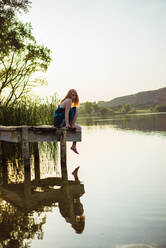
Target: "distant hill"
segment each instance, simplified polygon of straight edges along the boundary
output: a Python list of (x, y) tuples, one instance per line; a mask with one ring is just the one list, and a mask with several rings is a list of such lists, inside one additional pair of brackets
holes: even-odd
[(124, 104), (128, 104), (136, 107), (139, 106), (153, 106), (159, 104), (166, 104), (166, 87), (162, 88), (155, 90), (140, 92), (135, 94), (119, 97), (115, 98), (112, 100), (105, 102), (106, 101), (101, 101), (97, 104), (102, 107), (110, 107), (110, 108), (122, 106)]

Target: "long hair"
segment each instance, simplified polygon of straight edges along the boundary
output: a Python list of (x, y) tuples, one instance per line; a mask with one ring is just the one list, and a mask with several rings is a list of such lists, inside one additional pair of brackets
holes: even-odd
[(70, 89), (67, 94), (61, 101), (61, 104), (65, 99), (69, 98), (72, 99), (72, 97), (71, 97), (73, 93), (77, 96), (76, 97), (74, 101), (71, 103), (76, 107), (80, 106), (79, 105), (79, 97), (76, 90), (74, 89)]

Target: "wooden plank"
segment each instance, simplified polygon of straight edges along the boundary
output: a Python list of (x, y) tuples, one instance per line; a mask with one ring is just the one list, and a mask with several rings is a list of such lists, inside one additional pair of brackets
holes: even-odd
[(23, 126), (4, 126), (0, 125), (0, 131), (7, 131), (11, 130), (12, 131), (16, 131), (18, 128), (21, 129), (19, 128)]
[[(80, 184), (82, 185), (66, 185), (64, 189), (64, 187), (60, 189), (50, 189), (50, 191), (46, 192), (40, 192), (34, 191), (31, 195), (27, 202), (27, 200), (24, 196), (23, 192), (19, 190), (18, 191), (16, 190), (17, 186), (13, 191), (13, 186), (8, 184), (9, 188), (0, 186), (0, 190), (2, 193), (2, 197), (6, 200), (13, 203), (16, 206), (20, 208), (25, 210), (28, 209), (35, 209), (42, 206), (43, 205), (47, 206), (48, 205), (52, 202), (57, 202), (65, 200), (67, 196), (69, 201), (71, 201), (72, 200), (74, 196), (81, 196), (85, 193), (84, 189), (84, 185)], [(68, 195), (66, 195), (70, 194), (69, 198)], [(67, 194), (66, 193), (66, 189), (67, 191)], [(68, 189), (65, 188), (67, 187)]]
[(74, 130), (67, 130), (60, 128), (58, 129), (54, 127), (48, 127), (50, 128), (44, 127), (31, 127), (29, 130), (29, 142), (34, 142), (51, 141), (60, 141), (60, 138), (63, 131), (66, 131), (66, 141), (77, 141), (77, 142), (81, 141), (81, 132), (77, 132)]
[(60, 137), (62, 132), (65, 130), (66, 132), (66, 141), (75, 141), (80, 142), (81, 140), (81, 132), (79, 132), (74, 129), (67, 130), (64, 128), (58, 128), (58, 129), (53, 126), (46, 125), (44, 126), (0, 126), (0, 141), (14, 142), (19, 143), (17, 142), (21, 142), (21, 137), (22, 139), (21, 132), (22, 128), (27, 128), (29, 133), (28, 134), (28, 142), (33, 142), (56, 141), (60, 141)]
[[(60, 177), (50, 177), (46, 178), (40, 179), (38, 183), (37, 184), (39, 187), (52, 186), (63, 186), (64, 184), (64, 180)], [(80, 184), (80, 182), (73, 180), (68, 180), (68, 184), (71, 185), (76, 185)], [(35, 180), (34, 179), (31, 183), (32, 185), (36, 185), (36, 184)]]
[(16, 143), (21, 142), (21, 135), (20, 131), (14, 130), (9, 130), (11, 129), (5, 130), (7, 129), (2, 130), (1, 128), (0, 133), (0, 141), (12, 142)]
[(61, 199), (62, 199), (62, 191), (59, 189), (52, 189), (51, 191), (45, 192), (37, 192), (33, 193), (31, 199), (37, 203), (38, 201), (38, 203), (50, 201), (57, 202)]

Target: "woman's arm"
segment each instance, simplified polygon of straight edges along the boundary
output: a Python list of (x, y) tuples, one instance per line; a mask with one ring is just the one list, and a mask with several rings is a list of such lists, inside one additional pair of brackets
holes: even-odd
[(71, 99), (66, 99), (65, 108), (65, 119), (66, 127), (70, 127), (69, 118), (69, 112), (71, 107), (72, 101)]

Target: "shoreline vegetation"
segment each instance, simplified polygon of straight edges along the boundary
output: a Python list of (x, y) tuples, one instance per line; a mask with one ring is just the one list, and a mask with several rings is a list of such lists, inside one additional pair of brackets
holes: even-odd
[(23, 100), (14, 105), (10, 104), (12, 105), (7, 106), (0, 104), (0, 125), (4, 125), (8, 126), (8, 125), (12, 126), (25, 125), (52, 125), (53, 123), (53, 117), (55, 109), (58, 104), (57, 98), (55, 93), (52, 97), (41, 98), (39, 97), (32, 97), (28, 96), (21, 99)]
[[(8, 106), (0, 104), (0, 125), (12, 126), (23, 125), (53, 125), (53, 118), (54, 112), (57, 107), (59, 103), (59, 99), (57, 97), (55, 93), (52, 97), (41, 98), (37, 96), (29, 96), (23, 97), (21, 101), (16, 104), (12, 104)], [(142, 106), (133, 106), (128, 104), (124, 104), (120, 106), (112, 108), (100, 106), (100, 101), (99, 103), (93, 102), (85, 102), (80, 104), (79, 111), (79, 119), (98, 116), (102, 117), (103, 116), (113, 116), (117, 115), (147, 113), (166, 112), (166, 105), (162, 104), (161, 105), (147, 106), (146, 105)]]
[[(23, 125), (53, 125), (53, 120), (54, 112), (58, 105), (60, 101), (57, 97), (55, 92), (54, 96), (43, 98), (36, 96), (29, 95), (22, 97), (20, 101), (15, 104), (10, 103), (7, 107), (4, 103), (0, 103), (0, 125), (12, 126)], [(115, 107), (109, 108), (111, 107), (106, 107), (100, 106), (100, 102), (85, 102), (80, 104), (79, 110), (79, 114), (78, 118), (80, 119), (91, 117), (100, 116), (113, 116), (117, 115), (147, 113), (166, 112), (166, 104), (159, 104), (151, 106), (147, 105), (137, 106), (133, 106), (128, 104), (124, 104), (121, 106)]]
[[(30, 97), (30, 96), (22, 98), (22, 101), (14, 105), (10, 105), (6, 107), (5, 105), (0, 104), (0, 125), (12, 126), (16, 125), (53, 125), (53, 117), (55, 109), (58, 105), (59, 101), (55, 93), (52, 97), (41, 98), (36, 96), (37, 97)], [(139, 107), (131, 106), (127, 104), (123, 104), (123, 105), (115, 108), (111, 108), (101, 107), (98, 103), (94, 102), (86, 102), (80, 104), (79, 113), (79, 119), (98, 116), (109, 116), (129, 114), (149, 113), (162, 112), (166, 112), (166, 105), (145, 106)]]
[(99, 103), (93, 102), (84, 102), (86, 103), (81, 103), (79, 111), (79, 115), (82, 119), (82, 117), (94, 116), (98, 115), (100, 116), (113, 115), (130, 114), (149, 113), (162, 112), (166, 112), (166, 105), (164, 104), (150, 105), (152, 106), (147, 105), (143, 105), (135, 106), (127, 104), (125, 104), (115, 107), (109, 108), (111, 107), (104, 107), (100, 105), (100, 101)]

